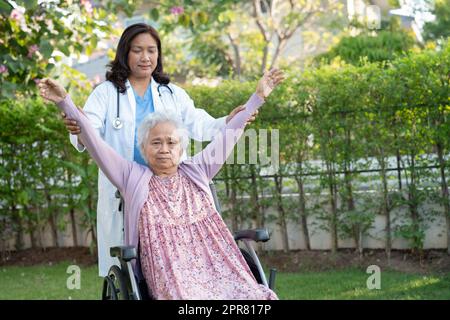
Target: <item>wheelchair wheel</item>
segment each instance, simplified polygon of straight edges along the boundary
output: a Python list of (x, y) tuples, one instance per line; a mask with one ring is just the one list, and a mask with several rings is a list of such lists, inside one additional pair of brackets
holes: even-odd
[(129, 298), (128, 290), (126, 280), (124, 274), (118, 266), (114, 265), (110, 269), (107, 277), (105, 277), (102, 298), (104, 300), (128, 300)]
[(241, 248), (240, 249), (240, 250), (250, 269), (256, 280), (258, 284), (263, 284), (260, 273), (259, 272), (257, 266), (255, 262), (249, 253), (245, 250)]
[(102, 294), (102, 300), (118, 300), (117, 294), (117, 290), (114, 284), (114, 283), (109, 276), (108, 276), (104, 278), (104, 280)]

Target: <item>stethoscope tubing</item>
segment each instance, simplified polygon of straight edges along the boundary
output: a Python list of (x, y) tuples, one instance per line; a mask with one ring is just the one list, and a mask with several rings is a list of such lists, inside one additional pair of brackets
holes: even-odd
[[(123, 126), (122, 120), (120, 118), (120, 96), (119, 89), (117, 86), (117, 106), (116, 117), (113, 122), (113, 127), (118, 130), (122, 128)], [(161, 90), (161, 86), (165, 87), (169, 90), (172, 97), (172, 99), (174, 94), (173, 91), (168, 84), (159, 84), (157, 88), (158, 93), (160, 98), (162, 97)]]

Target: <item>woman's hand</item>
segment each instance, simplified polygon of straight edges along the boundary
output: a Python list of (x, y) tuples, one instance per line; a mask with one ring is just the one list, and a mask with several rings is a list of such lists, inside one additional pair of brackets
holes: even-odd
[[(265, 73), (258, 83), (256, 91), (257, 95), (264, 99), (269, 95), (278, 84), (284, 80), (284, 75), (282, 71), (277, 69), (271, 69), (270, 71), (266, 71)], [(244, 106), (238, 106), (237, 108), (233, 109), (229, 115), (226, 119), (227, 124), (234, 116), (245, 108)], [(255, 120), (258, 113), (257, 109), (252, 115), (252, 117), (247, 121), (246, 125), (250, 124)]]
[[(73, 135), (77, 135), (81, 133), (81, 129), (80, 128), (75, 120), (69, 119), (67, 118), (65, 113), (62, 113), (63, 121), (65, 125), (67, 130)], [(80, 111), (84, 113), (79, 107), (77, 107)]]
[[(64, 88), (55, 81), (51, 79), (46, 78), (41, 80), (38, 85), (40, 91), (40, 95), (45, 99), (52, 102), (57, 103), (61, 102), (66, 97), (67, 93)], [(80, 127), (78, 126), (76, 121), (71, 119), (67, 119), (65, 114), (62, 112), (63, 121), (66, 127), (70, 133), (76, 135), (81, 132)], [(80, 111), (84, 114), (83, 110), (81, 108), (77, 107)]]
[(45, 78), (40, 81), (38, 85), (40, 92), (41, 97), (47, 100), (52, 102), (57, 103), (61, 102), (67, 95), (67, 93), (64, 88), (55, 81), (51, 79)]
[(282, 71), (278, 69), (271, 69), (270, 71), (266, 71), (263, 76), (259, 81), (257, 86), (256, 93), (258, 95), (263, 99), (267, 98), (276, 86), (284, 80), (284, 75)]

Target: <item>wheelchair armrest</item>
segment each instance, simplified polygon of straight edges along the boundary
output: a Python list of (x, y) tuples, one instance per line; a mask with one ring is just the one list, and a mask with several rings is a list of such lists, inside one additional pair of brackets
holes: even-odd
[(129, 261), (133, 259), (137, 258), (137, 251), (135, 247), (131, 246), (118, 246), (116, 247), (111, 247), (110, 249), (110, 253), (111, 257), (116, 257), (125, 261)]
[(234, 237), (235, 241), (246, 239), (252, 240), (256, 242), (265, 242), (267, 241), (271, 238), (267, 229), (249, 229), (247, 230), (242, 230), (235, 232)]

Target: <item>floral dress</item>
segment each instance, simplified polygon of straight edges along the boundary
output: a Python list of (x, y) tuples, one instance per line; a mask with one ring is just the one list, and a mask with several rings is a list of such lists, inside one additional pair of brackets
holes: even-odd
[(149, 182), (149, 192), (148, 197), (140, 213), (139, 220), (140, 257), (143, 275), (151, 291), (153, 297), (157, 299), (190, 299), (200, 300), (221, 299), (225, 300), (236, 299), (277, 299), (276, 294), (268, 288), (257, 283), (226, 225), (215, 208), (209, 196), (199, 188), (182, 172), (178, 171), (176, 175), (169, 177), (152, 176)]

